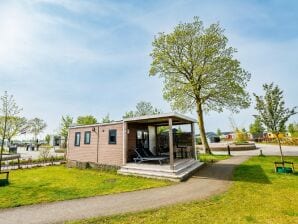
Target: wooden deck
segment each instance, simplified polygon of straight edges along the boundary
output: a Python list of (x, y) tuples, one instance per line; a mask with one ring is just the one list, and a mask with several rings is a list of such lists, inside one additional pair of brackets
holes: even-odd
[(203, 163), (193, 159), (180, 159), (174, 161), (174, 166), (172, 170), (170, 164), (165, 164), (161, 165), (152, 163), (128, 163), (124, 166), (122, 166), (118, 173), (126, 175), (132, 175), (148, 177), (162, 179), (167, 179), (175, 181), (182, 181), (188, 178), (189, 177), (197, 170), (203, 165)]

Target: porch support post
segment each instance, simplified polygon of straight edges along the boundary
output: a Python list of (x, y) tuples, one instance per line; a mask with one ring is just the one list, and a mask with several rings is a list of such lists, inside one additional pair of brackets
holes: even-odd
[(127, 156), (128, 152), (127, 154), (128, 148), (128, 137), (127, 122), (123, 122), (123, 165), (126, 165), (127, 161)]
[(170, 163), (170, 169), (172, 169), (173, 171), (174, 167), (174, 155), (173, 140), (172, 122), (172, 118), (169, 118), (168, 122), (169, 130), (169, 147)]
[(192, 142), (192, 146), (194, 158), (195, 159), (197, 160), (196, 149), (195, 134), (195, 124), (193, 123), (191, 123), (191, 128)]
[(159, 152), (158, 145), (157, 132), (157, 126), (153, 126), (155, 127), (155, 154), (158, 155), (159, 155), (160, 151)]

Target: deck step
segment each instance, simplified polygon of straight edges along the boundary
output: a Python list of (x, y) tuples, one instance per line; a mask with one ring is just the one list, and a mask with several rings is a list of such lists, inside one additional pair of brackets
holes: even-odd
[(176, 166), (176, 169), (172, 170), (167, 166), (148, 166), (141, 164), (131, 164), (121, 167), (121, 169), (117, 171), (119, 172), (118, 173), (126, 175), (132, 175), (150, 177), (162, 179), (168, 179), (176, 181), (180, 181), (185, 179), (190, 176), (193, 172), (200, 168), (203, 164), (204, 163), (197, 161), (194, 160), (190, 161), (186, 161), (180, 164), (177, 164), (180, 166)]

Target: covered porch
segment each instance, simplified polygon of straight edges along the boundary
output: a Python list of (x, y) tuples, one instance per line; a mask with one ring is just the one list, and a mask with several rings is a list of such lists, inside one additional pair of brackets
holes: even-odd
[[(123, 165), (118, 173), (133, 175), (162, 178), (177, 180), (184, 180), (202, 165), (196, 158), (195, 143), (195, 129), (194, 127), (196, 120), (177, 113), (171, 113), (167, 114), (163, 114), (153, 115), (124, 119), (123, 124)], [(146, 155), (150, 154), (152, 158), (167, 158), (160, 161), (155, 161), (154, 159), (147, 161)], [(144, 160), (138, 160), (137, 156), (142, 157), (136, 150), (140, 151), (144, 150)]]

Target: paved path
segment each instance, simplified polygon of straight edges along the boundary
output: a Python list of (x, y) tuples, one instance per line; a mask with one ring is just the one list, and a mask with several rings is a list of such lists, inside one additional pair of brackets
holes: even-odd
[[(240, 156), (238, 155), (245, 156), (243, 155), (250, 156), (258, 155), (260, 154), (260, 150), (262, 150), (263, 154), (268, 156), (275, 155), (279, 156), (280, 154), (279, 147), (278, 145), (262, 144), (256, 144), (257, 148), (256, 150), (240, 151), (231, 151), (231, 154), (235, 156)], [(286, 156), (298, 156), (298, 146), (282, 146), (283, 154)], [(213, 151), (214, 154), (227, 154), (227, 152), (221, 151), (215, 152), (217, 151)], [(221, 143), (214, 143), (213, 145), (219, 144), (223, 144)]]
[(227, 190), (231, 183), (231, 178), (235, 167), (249, 158), (248, 156), (237, 156), (227, 160), (221, 161), (215, 164), (204, 167), (200, 171), (187, 181), (171, 186), (118, 194), (80, 199), (29, 206), (0, 210), (0, 223), (11, 224), (19, 224), (24, 223), (28, 224), (53, 223), (62, 223), (67, 220), (72, 220), (100, 216), (104, 216), (122, 213), (138, 211), (155, 208), (176, 203), (203, 199), (213, 195), (219, 194)]

